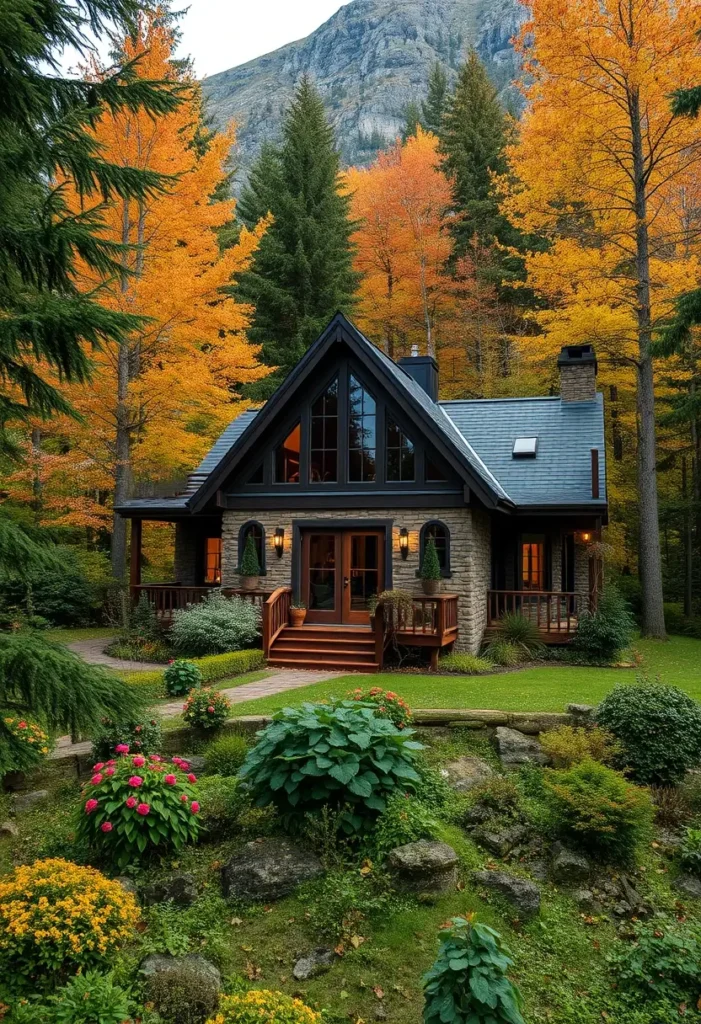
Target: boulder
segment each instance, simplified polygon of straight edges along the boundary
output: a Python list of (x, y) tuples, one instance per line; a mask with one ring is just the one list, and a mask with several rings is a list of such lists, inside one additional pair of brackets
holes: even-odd
[(49, 795), (47, 790), (37, 790), (28, 792), (16, 793), (14, 799), (14, 809), (17, 814), (28, 811), (47, 800)]
[(584, 727), (596, 725), (596, 707), (591, 705), (585, 704), (571, 703), (566, 705), (566, 711), (574, 721), (573, 724), (578, 727)]
[(458, 857), (454, 849), (446, 843), (421, 840), (392, 849), (388, 856), (388, 866), (397, 889), (403, 892), (433, 895), (454, 889), (457, 881)]
[(193, 875), (184, 873), (173, 875), (169, 877), (155, 881), (144, 888), (142, 894), (144, 904), (149, 905), (171, 901), (177, 906), (182, 907), (190, 906), (197, 899), (198, 893), (196, 883)]
[(290, 893), (301, 883), (313, 880), (323, 875), (324, 870), (318, 857), (310, 849), (303, 849), (284, 839), (271, 838), (248, 843), (232, 857), (222, 869), (222, 888), (225, 897), (267, 902), (282, 898)]
[(612, 912), (615, 916), (623, 918), (639, 918), (649, 916), (653, 913), (653, 908), (643, 900), (626, 875), (621, 875), (618, 881), (618, 902), (612, 907)]
[(546, 764), (548, 759), (539, 742), (531, 736), (527, 736), (516, 730), (505, 727), (497, 727), (495, 735), (496, 745), (500, 759), (505, 766), (520, 765), (528, 763)]
[(472, 872), (472, 879), (476, 884), (497, 892), (505, 899), (518, 911), (519, 917), (525, 920), (538, 914), (540, 909), (540, 891), (534, 883), (521, 877), (505, 872), (482, 870)]
[(590, 877), (591, 865), (587, 858), (581, 854), (569, 849), (560, 842), (553, 844), (551, 854), (550, 873), (554, 881), (561, 883), (576, 883), (585, 881)]
[(198, 776), (205, 772), (205, 760), (204, 756), (195, 754), (185, 754), (181, 757), (189, 764), (189, 771)]
[(316, 976), (327, 970), (333, 962), (335, 955), (333, 949), (326, 947), (317, 947), (317, 948), (302, 956), (298, 959), (294, 965), (292, 973), (294, 978), (299, 981), (304, 981)]
[(463, 756), (445, 765), (442, 773), (448, 780), (452, 788), (457, 792), (466, 793), (494, 775), (494, 771), (489, 763), (481, 758), (469, 756)]
[(134, 881), (130, 878), (126, 876), (118, 876), (113, 880), (121, 886), (124, 891), (129, 893), (134, 896), (138, 895), (137, 887)]
[(527, 832), (524, 826), (517, 824), (501, 828), (488, 826), (476, 829), (473, 834), (477, 842), (486, 849), (497, 856), (504, 857), (516, 846), (525, 839)]
[(221, 983), (221, 974), (215, 965), (198, 954), (189, 954), (185, 956), (172, 956), (168, 954), (152, 954), (143, 960), (139, 969), (145, 977), (151, 977), (156, 974), (164, 972), (172, 972), (178, 970), (184, 965), (197, 971), (201, 976), (210, 980), (212, 984), (219, 990)]
[(601, 913), (602, 909), (593, 892), (587, 889), (578, 889), (573, 893), (573, 897), (579, 908), (584, 914), (595, 915)]
[(701, 879), (691, 874), (682, 874), (674, 880), (673, 887), (679, 892), (688, 897), (701, 900)]
[(7, 821), (0, 823), (0, 838), (17, 837), (19, 834), (19, 830), (16, 824), (11, 821)]

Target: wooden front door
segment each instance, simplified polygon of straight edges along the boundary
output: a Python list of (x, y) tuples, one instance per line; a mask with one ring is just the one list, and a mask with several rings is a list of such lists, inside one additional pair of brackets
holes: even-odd
[(302, 536), (302, 563), (301, 586), (302, 598), (307, 608), (306, 621), (313, 624), (339, 623), (364, 625), (369, 623), (369, 601), (384, 589), (385, 572), (384, 561), (384, 533), (380, 530), (326, 530), (322, 529), (305, 531)]

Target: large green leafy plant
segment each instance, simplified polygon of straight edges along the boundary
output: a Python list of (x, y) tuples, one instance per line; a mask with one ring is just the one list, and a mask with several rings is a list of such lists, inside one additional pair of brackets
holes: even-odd
[(328, 704), (308, 704), (279, 711), (270, 725), (259, 734), (258, 742), (247, 756), (239, 776), (250, 785), (254, 802), (259, 806), (273, 804), (291, 821), (297, 816), (320, 810), (327, 805), (342, 812), (342, 826), (347, 835), (362, 832), (386, 808), (388, 798), (397, 792), (412, 788), (421, 780), (414, 766), (415, 752), (423, 747), (413, 739), (414, 731), (406, 728), (401, 731), (387, 719), (375, 717), (376, 707), (349, 701), (341, 701)]
[(519, 991), (505, 974), (512, 962), (498, 932), (469, 918), (455, 917), (439, 932), (440, 944), (438, 958), (423, 979), (425, 998), (423, 1018), (425, 1024), (525, 1024), (521, 1013), (522, 999)]

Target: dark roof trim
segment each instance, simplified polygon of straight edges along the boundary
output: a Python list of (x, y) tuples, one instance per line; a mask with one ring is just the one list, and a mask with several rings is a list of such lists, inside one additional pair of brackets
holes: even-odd
[(402, 377), (410, 378), (404, 371), (392, 364), (393, 372), (389, 372), (381, 353), (341, 313), (337, 313), (319, 339), (314, 343), (270, 399), (197, 491), (186, 500), (191, 512), (199, 512), (220, 490), (238, 462), (255, 444), (266, 427), (291, 399), (313, 368), (336, 342), (344, 341), (365, 366), (369, 366), (376, 377), (395, 401), (407, 407), (431, 442), (470, 486), (475, 495), (488, 507), (495, 507), (499, 500), (508, 506), (510, 500), (503, 497), (489, 479), (491, 475), (485, 466), (485, 477), (480, 476), (457, 445), (453, 443), (447, 430), (443, 431), (413, 394), (409, 386), (403, 386)]

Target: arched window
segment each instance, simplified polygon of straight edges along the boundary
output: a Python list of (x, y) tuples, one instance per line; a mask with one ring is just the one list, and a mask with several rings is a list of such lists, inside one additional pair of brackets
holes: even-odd
[(266, 571), (266, 557), (265, 530), (261, 523), (257, 521), (248, 521), (240, 527), (238, 538), (238, 565), (241, 565), (244, 550), (248, 536), (252, 535), (254, 542), (262, 576)]
[(424, 524), (420, 532), (420, 563), (423, 563), (426, 544), (430, 536), (434, 540), (442, 575), (449, 576), (451, 572), (450, 565), (450, 532), (447, 526), (441, 521), (435, 520)]

